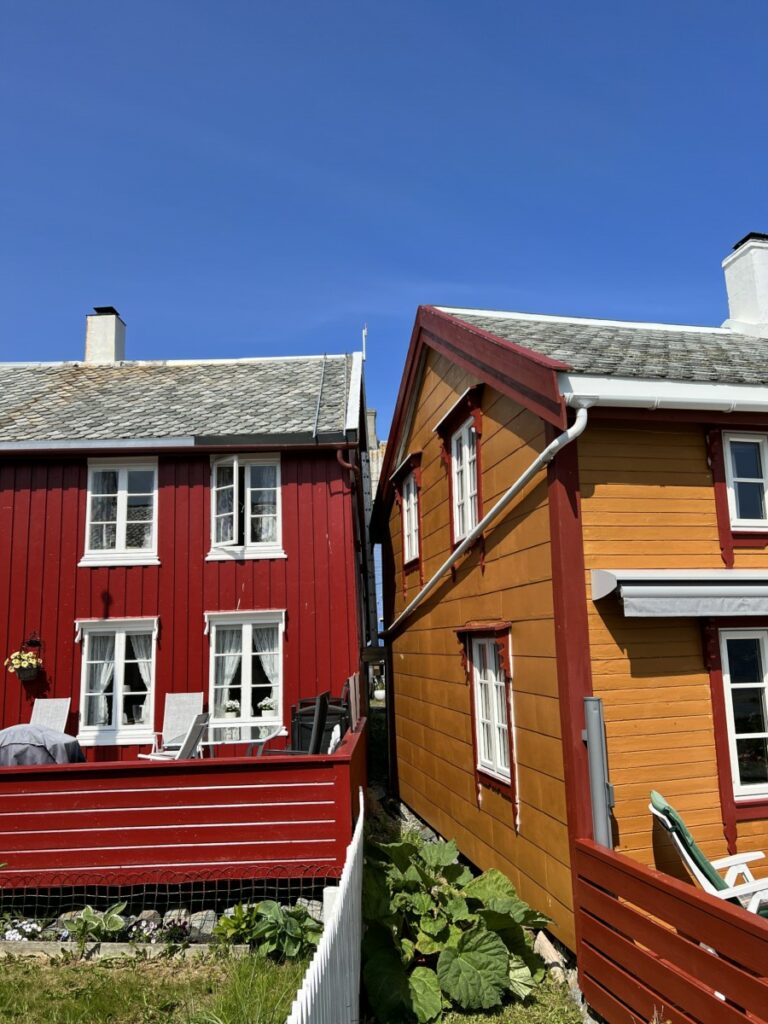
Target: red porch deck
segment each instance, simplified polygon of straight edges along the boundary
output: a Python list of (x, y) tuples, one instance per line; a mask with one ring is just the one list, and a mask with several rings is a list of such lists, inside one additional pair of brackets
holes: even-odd
[(357, 789), (366, 783), (366, 722), (363, 718), (332, 755), (233, 757), (175, 762), (118, 762), (0, 769), (0, 858), (7, 866), (0, 873), (0, 889), (48, 888), (194, 882), (198, 880), (339, 876), (357, 812)]

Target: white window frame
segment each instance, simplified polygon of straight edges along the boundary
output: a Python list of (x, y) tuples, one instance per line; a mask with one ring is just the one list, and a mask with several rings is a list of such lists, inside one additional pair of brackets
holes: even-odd
[[(498, 636), (476, 636), (469, 634), (468, 641), (473, 690), (474, 726), (476, 749), (476, 766), (479, 771), (507, 784), (512, 784), (515, 768), (516, 745), (514, 741), (514, 717), (512, 680), (502, 666), (498, 648)], [(507, 717), (506, 737), (507, 769), (503, 767), (499, 742), (499, 722), (497, 712), (497, 691), (500, 687), (503, 691)], [(489, 703), (490, 717), (487, 721), (491, 730), (491, 750), (487, 749), (483, 734), (483, 724), (486, 720), (482, 714), (482, 688), (485, 684), (491, 687)], [(491, 681), (484, 681), (479, 678), (479, 649), (482, 645), (492, 656), (488, 663), (493, 666)], [(511, 639), (507, 636), (503, 641), (509, 644)], [(511, 652), (510, 648), (510, 672), (511, 668)]]
[[(732, 779), (735, 798), (744, 798), (768, 795), (768, 783), (758, 783), (743, 785), (740, 781), (740, 777), (736, 739), (763, 738), (768, 733), (736, 734), (731, 696), (732, 688), (745, 689), (763, 689), (766, 715), (768, 719), (768, 629), (752, 629), (732, 629), (720, 630), (720, 646), (725, 708)], [(763, 682), (731, 684), (727, 645), (728, 639), (755, 639), (759, 640), (763, 672)]]
[[(88, 468), (84, 553), (78, 565), (87, 567), (110, 566), (160, 565), (157, 553), (158, 523), (158, 459), (135, 458), (131, 459), (88, 459)], [(144, 470), (153, 472), (153, 499), (152, 542), (149, 548), (128, 548), (125, 544), (127, 520), (127, 474), (129, 470)], [(116, 547), (112, 549), (90, 549), (90, 536), (94, 471), (115, 470), (118, 474), (117, 513), (117, 527)]]
[[(76, 621), (76, 642), (82, 642), (80, 698), (78, 741), (83, 746), (116, 745), (138, 745), (153, 744), (155, 737), (154, 724), (158, 628), (159, 620), (156, 616), (141, 618), (98, 620), (85, 619)], [(113, 689), (113, 712), (117, 721), (111, 726), (85, 726), (87, 681), (88, 647), (91, 635), (115, 634), (115, 663)], [(147, 709), (146, 722), (133, 725), (123, 724), (121, 718), (124, 678), (125, 656), (125, 637), (132, 633), (152, 633), (151, 677), (146, 705)]]
[[(452, 518), (454, 543), (460, 542), (473, 530), (479, 520), (478, 453), (478, 437), (475, 427), (474, 420), (471, 416), (451, 435), (450, 442), (451, 475), (452, 489)], [(474, 451), (473, 472), (469, 473), (470, 435), (474, 435)], [(457, 442), (461, 445), (462, 456), (461, 465), (456, 457), (456, 446)], [(462, 485), (459, 489), (458, 476), (460, 468), (463, 472)], [(463, 516), (464, 521), (463, 528), (459, 525)]]
[[(724, 445), (724, 454), (730, 521), (732, 527), (738, 529), (746, 529), (762, 532), (768, 532), (768, 435), (760, 433), (731, 433), (723, 433)], [(760, 456), (763, 473), (762, 479), (764, 492), (764, 507), (767, 517), (760, 519), (739, 518), (736, 496), (736, 485), (740, 478), (735, 477), (731, 445), (733, 441), (755, 443), (759, 445)], [(757, 478), (750, 478), (750, 482), (757, 482)]]
[[(284, 646), (285, 610), (260, 610), (253, 611), (204, 612), (205, 634), (209, 636), (209, 707), (211, 711), (210, 728), (230, 730), (240, 726), (275, 726), (284, 724)], [(251, 659), (242, 657), (245, 650), (252, 651), (252, 629), (253, 625), (278, 627), (278, 660), (277, 707), (270, 713), (259, 716), (239, 716), (236, 720), (214, 717), (215, 699), (215, 634), (218, 627), (229, 628), (242, 627), (241, 664), (241, 688), (250, 692), (252, 663)]]
[(415, 475), (412, 471), (403, 479), (401, 487), (401, 509), (403, 529), (403, 558), (406, 565), (420, 559), (419, 535), (419, 492)]
[[(210, 505), (211, 510), (210, 549), (206, 557), (208, 561), (255, 559), (274, 559), (287, 557), (282, 545), (282, 506), (281, 463), (280, 454), (263, 454), (249, 455), (236, 454), (211, 458)], [(249, 513), (250, 499), (249, 467), (256, 465), (270, 466), (276, 468), (276, 537), (274, 541), (256, 542), (250, 540), (251, 518)], [(217, 542), (215, 538), (216, 518), (216, 468), (228, 466), (233, 467), (234, 503), (233, 517), (234, 537), (232, 541)], [(243, 504), (244, 524), (244, 544), (239, 544), (239, 471), (244, 468), (245, 492)]]

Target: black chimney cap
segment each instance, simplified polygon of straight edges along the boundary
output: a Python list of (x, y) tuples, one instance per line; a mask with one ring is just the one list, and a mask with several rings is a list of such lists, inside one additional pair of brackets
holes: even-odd
[(93, 307), (94, 311), (97, 315), (114, 315), (119, 316), (118, 311), (112, 306), (101, 306), (97, 307)]
[(737, 250), (750, 240), (757, 240), (768, 241), (768, 234), (757, 232), (750, 232), (737, 242), (733, 247), (733, 251)]

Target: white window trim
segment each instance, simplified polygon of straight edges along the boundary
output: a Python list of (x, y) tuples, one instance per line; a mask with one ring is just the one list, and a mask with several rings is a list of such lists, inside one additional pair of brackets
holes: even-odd
[[(157, 554), (158, 532), (158, 459), (142, 458), (116, 459), (101, 458), (88, 460), (88, 472), (86, 502), (86, 517), (83, 555), (77, 566), (84, 567), (160, 565), (160, 561)], [(113, 468), (118, 471), (130, 469), (145, 469), (153, 471), (153, 502), (152, 543), (150, 547), (142, 549), (116, 548), (114, 550), (90, 549), (91, 503), (93, 471)], [(127, 520), (127, 501), (125, 488), (119, 489), (117, 499), (118, 504), (117, 521), (118, 532), (125, 527)]]
[(420, 556), (419, 543), (419, 494), (415, 475), (412, 471), (404, 478), (401, 486), (402, 502), (403, 548), (403, 559), (405, 565), (418, 560)]
[[(157, 653), (157, 640), (159, 629), (159, 617), (118, 619), (82, 619), (75, 622), (75, 642), (83, 642), (81, 666), (78, 742), (83, 746), (120, 745), (144, 745), (153, 743), (155, 738), (154, 721)], [(121, 723), (119, 709), (117, 715), (118, 720), (115, 726), (85, 726), (85, 698), (87, 686), (87, 660), (85, 656), (88, 635), (118, 633), (122, 635), (151, 632), (152, 643), (151, 679), (147, 703), (147, 722), (132, 727)], [(122, 706), (122, 678), (114, 690), (114, 702), (118, 709)], [(118, 673), (118, 662), (116, 657), (115, 664), (116, 684)], [(116, 655), (118, 645), (116, 640)]]
[[(480, 636), (469, 636), (469, 650), (474, 700), (474, 724), (476, 748), (476, 764), (477, 770), (506, 784), (512, 783), (512, 773), (516, 773), (516, 760), (515, 727), (511, 678), (508, 678), (500, 662), (496, 637)], [(481, 704), (480, 688), (476, 668), (475, 645), (488, 644), (494, 653), (494, 660), (504, 678), (505, 693), (509, 695), (507, 703), (508, 729), (508, 742), (507, 757), (509, 764), (508, 772), (498, 766), (500, 761), (497, 748), (498, 738), (498, 725), (496, 721), (495, 702), (491, 701), (491, 717), (493, 748), (493, 761), (483, 760), (481, 754), (481, 723), (479, 715)], [(510, 638), (506, 637), (506, 642), (510, 643)], [(511, 750), (509, 740), (512, 736)]]
[[(734, 797), (742, 799), (768, 795), (768, 783), (760, 783), (748, 785), (741, 785), (736, 743), (736, 734), (731, 695), (731, 686), (727, 647), (727, 640), (738, 638), (746, 639), (755, 638), (759, 640), (764, 674), (764, 683), (756, 682), (752, 684), (737, 684), (746, 688), (750, 686), (757, 688), (763, 685), (768, 686), (768, 629), (734, 629), (720, 630), (720, 646), (728, 741)], [(749, 738), (749, 734), (741, 734), (739, 738)]]
[[(724, 432), (723, 436), (724, 444), (724, 455), (729, 511), (731, 527), (735, 529), (747, 529), (751, 531), (768, 532), (768, 435), (759, 433)], [(760, 455), (763, 472), (765, 519), (747, 519), (738, 517), (731, 447), (731, 441), (740, 441), (756, 443), (760, 445)]]
[[(206, 561), (217, 561), (274, 559), (287, 558), (282, 543), (282, 508), (281, 459), (279, 454), (261, 454), (247, 455), (236, 454), (224, 456), (211, 457), (210, 502), (210, 549), (206, 557)], [(238, 532), (239, 484), (239, 470), (242, 466), (246, 471), (250, 465), (268, 465), (276, 467), (276, 538), (274, 542), (250, 542), (246, 536), (250, 532), (249, 499), (249, 484), (245, 485), (244, 509), (246, 537), (245, 543), (241, 545), (235, 542), (215, 542), (214, 537), (216, 514), (216, 492), (215, 483), (217, 466), (233, 466), (235, 536)]]
[[(475, 430), (474, 495), (474, 513), (471, 517), (472, 503), (470, 496), (470, 481), (467, 471), (469, 447), (468, 441), (469, 433), (475, 426), (473, 417), (469, 417), (450, 437), (450, 452), (452, 495), (452, 511), (453, 539), (454, 543), (458, 543), (470, 533), (479, 520), (478, 496), (479, 492), (478, 467), (478, 447), (479, 439)], [(466, 487), (466, 497), (462, 504), (459, 500), (457, 481), (457, 467), (454, 449), (455, 440), (461, 437), (465, 457), (464, 468)], [(459, 513), (463, 503), (463, 508), (466, 527), (463, 531), (459, 533)]]
[[(285, 689), (284, 668), (284, 650), (285, 610), (276, 610), (204, 612), (204, 635), (210, 635), (209, 650), (209, 683), (208, 687), (209, 705), (211, 711), (210, 728), (236, 728), (240, 726), (268, 726), (284, 724)], [(272, 625), (278, 627), (278, 641), (279, 691), (278, 706), (271, 714), (257, 717), (240, 717), (235, 720), (214, 717), (215, 646), (214, 633), (216, 626), (250, 626), (255, 625)]]

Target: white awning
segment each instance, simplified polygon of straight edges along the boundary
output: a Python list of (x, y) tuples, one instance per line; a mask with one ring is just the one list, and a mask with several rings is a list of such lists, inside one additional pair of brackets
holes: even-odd
[(592, 570), (592, 600), (598, 602), (616, 591), (622, 604), (624, 615), (628, 617), (703, 617), (726, 616), (768, 616), (768, 572), (761, 570), (731, 570), (727, 569), (707, 570), (640, 570)]

